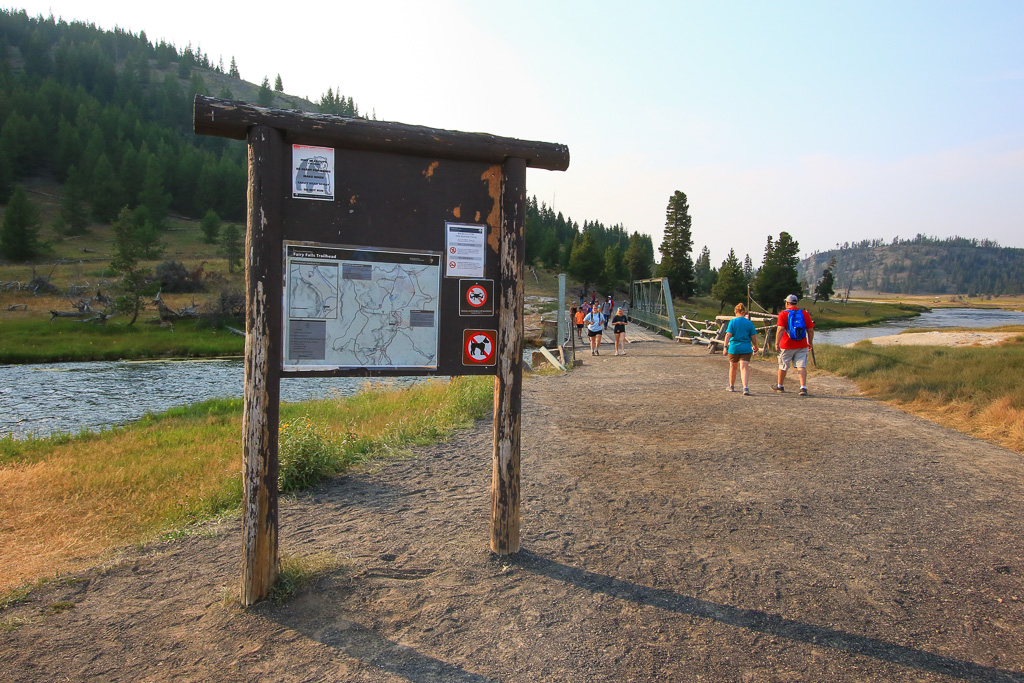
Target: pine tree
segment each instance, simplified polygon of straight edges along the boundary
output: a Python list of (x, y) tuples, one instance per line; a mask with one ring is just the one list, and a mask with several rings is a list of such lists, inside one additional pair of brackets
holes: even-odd
[(712, 288), (719, 276), (719, 272), (711, 266), (710, 252), (707, 246), (704, 246), (700, 255), (694, 263), (695, 293), (699, 296), (707, 296), (711, 294)]
[(745, 257), (743, 264), (743, 272), (745, 280), (747, 284), (752, 284), (755, 274), (751, 257), (748, 253)]
[(86, 206), (86, 181), (83, 175), (74, 165), (68, 169), (68, 176), (64, 186), (60, 206), (60, 217), (63, 234), (70, 236), (82, 235), (86, 233), (89, 223), (89, 218)]
[(201, 229), (204, 235), (204, 241), (208, 244), (216, 244), (218, 240), (219, 234), (221, 227), (221, 220), (219, 216), (215, 211), (211, 209), (206, 212), (201, 222)]
[(574, 241), (573, 247), (571, 252), (568, 271), (573, 278), (581, 283), (585, 289), (589, 289), (591, 284), (596, 284), (601, 275), (604, 265), (603, 257), (596, 247), (592, 231), (586, 231)]
[(134, 325), (143, 306), (142, 292), (149, 274), (148, 270), (139, 267), (139, 263), (147, 254), (148, 245), (138, 222), (138, 216), (124, 206), (112, 226), (114, 237), (114, 256), (110, 265), (112, 269), (122, 274), (121, 287), (125, 293), (115, 301), (116, 309), (131, 316), (128, 326)]
[(634, 280), (651, 279), (654, 262), (653, 255), (653, 244), (649, 236), (634, 232), (629, 238), (628, 246), (624, 255), (624, 261), (629, 272), (629, 279)]
[(803, 291), (798, 278), (796, 267), (798, 263), (799, 244), (786, 232), (781, 232), (778, 241), (774, 243), (771, 236), (768, 237), (763, 264), (758, 273), (754, 283), (754, 297), (762, 306), (771, 307), (775, 313), (782, 307), (785, 297), (792, 293), (802, 297)]
[(106, 154), (101, 154), (92, 173), (92, 186), (90, 190), (92, 214), (97, 221), (105, 223), (112, 222), (117, 216), (119, 211), (126, 203), (122, 187)]
[(544, 231), (538, 256), (539, 260), (548, 268), (557, 268), (560, 262), (561, 254), (561, 245), (553, 229)]
[(270, 106), (273, 104), (274, 96), (270, 88), (269, 78), (265, 76), (257, 94), (257, 103), (261, 106)]
[(139, 205), (147, 210), (149, 219), (154, 227), (161, 230), (166, 227), (166, 220), (170, 205), (171, 197), (164, 189), (163, 174), (160, 162), (156, 155), (149, 155), (146, 163), (145, 174), (142, 188), (139, 194)]
[(691, 220), (686, 195), (682, 192), (677, 190), (670, 199), (666, 211), (666, 220), (663, 240), (660, 249), (663, 257), (659, 271), (660, 275), (668, 278), (671, 290), (674, 295), (687, 300), (694, 294), (694, 280), (693, 263), (690, 256), (692, 249)]
[(274, 90), (278, 92), (282, 92), (284, 91), (282, 79), (280, 75), (281, 74), (277, 74), (274, 86)]
[(718, 278), (711, 291), (712, 298), (720, 301), (720, 314), (726, 306), (746, 301), (747, 293), (747, 284), (741, 267), (733, 249), (730, 249), (729, 254), (718, 272)]
[(238, 79), (240, 79), (240, 75), (235, 58), (236, 57), (232, 56), (230, 62), (228, 74), (231, 77)]
[(833, 273), (836, 263), (834, 255), (830, 261), (829, 265), (824, 270), (822, 276), (815, 287), (814, 296), (815, 303), (819, 300), (828, 301), (834, 293), (834, 277)]
[(244, 253), (244, 245), (243, 245), (240, 231), (237, 225), (230, 223), (224, 229), (222, 235), (222, 252), (227, 261), (229, 273), (233, 273), (236, 267), (241, 266)]
[(146, 159), (144, 155), (137, 151), (131, 142), (127, 142), (124, 146), (124, 150), (118, 171), (118, 179), (123, 191), (124, 203), (130, 205), (136, 205), (142, 188), (142, 184), (145, 176), (145, 169)]
[(624, 262), (622, 249), (617, 244), (613, 244), (606, 249), (604, 255), (604, 265), (600, 280), (604, 291), (611, 294), (622, 287), (623, 282)]
[(38, 238), (40, 219), (38, 208), (31, 202), (24, 187), (20, 184), (15, 187), (5, 212), (3, 222), (0, 226), (0, 254), (11, 261), (20, 262), (27, 261), (37, 256), (43, 250)]
[(14, 175), (11, 161), (2, 146), (0, 146), (0, 204), (7, 201), (12, 191), (12, 184), (14, 179)]

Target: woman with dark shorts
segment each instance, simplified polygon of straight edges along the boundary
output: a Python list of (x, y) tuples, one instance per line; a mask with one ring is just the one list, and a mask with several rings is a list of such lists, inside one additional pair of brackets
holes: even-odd
[(729, 382), (728, 391), (733, 392), (738, 365), (743, 383), (743, 395), (749, 396), (748, 379), (749, 362), (753, 353), (758, 352), (757, 338), (757, 332), (752, 322), (746, 316), (747, 309), (743, 303), (738, 303), (734, 309), (736, 317), (731, 320), (728, 326), (724, 341), (723, 355), (728, 355), (730, 359)]
[(621, 346), (621, 354), (626, 355), (625, 345), (626, 341), (625, 336), (625, 331), (627, 320), (622, 308), (618, 308), (615, 316), (611, 320), (615, 342), (615, 355), (619, 355)]
[(597, 306), (592, 306), (590, 312), (583, 318), (588, 326), (588, 334), (590, 338), (590, 344), (593, 355), (599, 355), (599, 348), (601, 341), (604, 324), (604, 317)]

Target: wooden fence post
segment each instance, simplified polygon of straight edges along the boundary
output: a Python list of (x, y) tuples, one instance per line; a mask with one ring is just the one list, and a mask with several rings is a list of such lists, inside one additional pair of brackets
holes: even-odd
[(523, 330), (524, 276), (524, 239), (526, 163), (523, 159), (508, 158), (502, 166), (501, 223), (499, 254), (501, 291), (497, 345), (497, 368), (494, 397), (491, 533), (490, 549), (500, 555), (514, 554), (520, 550), (519, 508), (520, 504), (520, 457)]
[(281, 213), (283, 141), (277, 129), (262, 125), (251, 128), (248, 137), (248, 157), (247, 226), (245, 251), (246, 307), (245, 375), (243, 407), (243, 562), (241, 598), (242, 605), (250, 605), (266, 597), (276, 578), (278, 557), (278, 434), (281, 356), (281, 328), (282, 282), (282, 217)]

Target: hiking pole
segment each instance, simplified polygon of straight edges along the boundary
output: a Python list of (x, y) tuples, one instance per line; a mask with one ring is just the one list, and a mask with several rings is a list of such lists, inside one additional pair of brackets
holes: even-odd
[(809, 346), (809, 348), (813, 364), (816, 370), (818, 367), (814, 351), (813, 346)]

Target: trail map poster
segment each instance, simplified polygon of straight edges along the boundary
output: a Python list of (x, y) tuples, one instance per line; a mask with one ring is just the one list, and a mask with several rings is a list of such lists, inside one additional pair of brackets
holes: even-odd
[(391, 369), (398, 368), (436, 369), (438, 361), (439, 299), (442, 255), (438, 252), (392, 250), (286, 241), (284, 245), (284, 263), (283, 342), (285, 371), (307, 371), (349, 368)]

